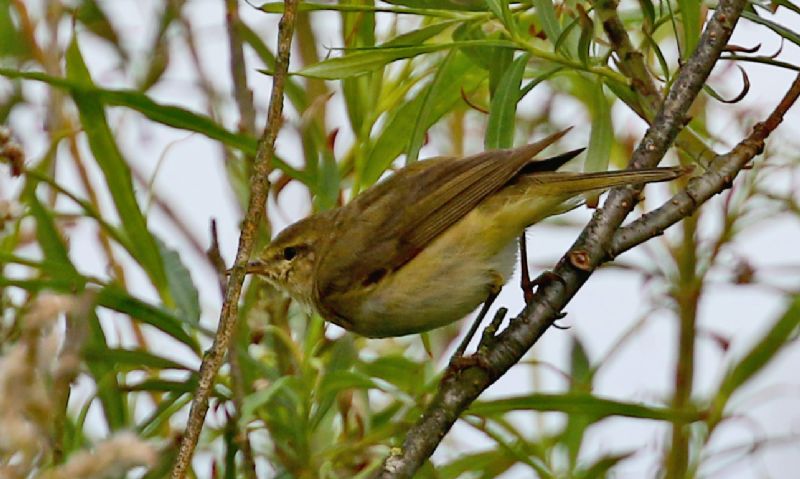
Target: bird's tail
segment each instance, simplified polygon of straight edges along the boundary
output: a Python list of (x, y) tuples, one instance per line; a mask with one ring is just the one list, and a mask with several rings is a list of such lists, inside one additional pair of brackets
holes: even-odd
[(543, 172), (527, 175), (519, 180), (535, 187), (539, 194), (568, 195), (575, 195), (581, 193), (598, 192), (618, 186), (651, 183), (671, 180), (688, 173), (690, 169), (679, 167), (662, 167), (656, 168), (585, 173), (573, 172)]

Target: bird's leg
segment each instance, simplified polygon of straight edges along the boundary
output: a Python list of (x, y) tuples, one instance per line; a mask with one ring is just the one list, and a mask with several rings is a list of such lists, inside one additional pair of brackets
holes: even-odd
[[(538, 289), (549, 283), (555, 282), (559, 282), (564, 286), (566, 286), (564, 279), (557, 274), (551, 271), (544, 271), (535, 279), (531, 281), (527, 259), (527, 247), (524, 230), (519, 240), (521, 271), (521, 286), (526, 304), (530, 304), (533, 300), (534, 296), (534, 287)], [(554, 321), (553, 326), (558, 329), (569, 329), (569, 326), (561, 326)], [(561, 319), (567, 315), (563, 312), (557, 315), (556, 320)]]
[(454, 362), (459, 360), (463, 355), (471, 340), (474, 336), (487, 313), (489, 309), (499, 294), (505, 281), (500, 273), (493, 271), (491, 273), (495, 278), (491, 285), (489, 293), (478, 315), (472, 324), (468, 332), (459, 345), (454, 354), (450, 364), (453, 366)]
[(527, 249), (525, 232), (524, 229), (519, 239), (520, 258), (521, 270), (521, 288), (523, 292), (525, 303), (530, 304), (533, 299), (533, 288), (535, 284), (530, 278), (527, 257)]

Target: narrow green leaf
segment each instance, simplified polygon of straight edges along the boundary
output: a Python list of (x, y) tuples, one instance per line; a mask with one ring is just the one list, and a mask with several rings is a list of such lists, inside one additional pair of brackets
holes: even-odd
[[(113, 364), (105, 361), (102, 357), (98, 360), (85, 358), (87, 367), (96, 384), (97, 394), (110, 430), (114, 431), (129, 427), (126, 395), (120, 393), (118, 378), (118, 371)], [(109, 349), (105, 336), (96, 313), (93, 310), (87, 319), (89, 327), (89, 335), (84, 346), (85, 349), (97, 351), (101, 354)]]
[(450, 50), (436, 71), (430, 84), (421, 95), (423, 99), (422, 100), (420, 111), (413, 128), (409, 143), (406, 160), (406, 164), (416, 161), (418, 158), (419, 151), (424, 143), (427, 130), (433, 124), (428, 117), (434, 112), (429, 106), (439, 101), (440, 96), (446, 95), (448, 90), (452, 89), (452, 83), (450, 83), (449, 73), (453, 67), (453, 63), (459, 54), (459, 50)]
[[(573, 336), (570, 353), (570, 375), (572, 379), (570, 386), (570, 393), (590, 393), (592, 389), (592, 378), (593, 374), (590, 361), (585, 349), (577, 336)], [(570, 467), (574, 468), (577, 462), (586, 430), (592, 423), (595, 418), (585, 415), (575, 415), (571, 414), (567, 416), (567, 422), (561, 435), (561, 441), (566, 447), (568, 454)]]
[(318, 211), (324, 211), (332, 208), (336, 206), (339, 198), (340, 186), (340, 175), (338, 166), (331, 150), (325, 148), (321, 153), (320, 168), (317, 175), (318, 180), (314, 198), (316, 207)]
[[(445, 5), (449, 3), (454, 4), (460, 3), (459, 0), (431, 2), (427, 0), (417, 2), (410, 0), (402, 2), (398, 1), (386, 2), (404, 5), (408, 5), (408, 7), (380, 7), (369, 4), (365, 5), (354, 5), (327, 3), (319, 3), (303, 2), (298, 5), (298, 11), (302, 12), (331, 10), (332, 11), (359, 12), (388, 13), (419, 15), (433, 17), (453, 17), (452, 13), (447, 11), (448, 9), (443, 7), (431, 8), (434, 5)], [(257, 8), (266, 13), (279, 14), (283, 14), (284, 2), (272, 2), (263, 4)], [(467, 0), (470, 2), (476, 2), (483, 5), (483, 0)]]
[[(107, 122), (102, 103), (95, 97), (73, 90), (72, 95), (79, 112), (80, 119), (94, 157), (103, 173), (124, 230), (133, 247), (136, 260), (147, 273), (155, 288), (166, 302), (171, 303), (164, 266), (154, 240), (147, 228), (146, 221), (140, 209), (134, 193), (130, 170), (115, 142), (113, 134)], [(73, 38), (67, 50), (66, 58), (68, 78), (92, 86), (92, 80), (79, 50), (77, 39)]]
[(518, 27), (511, 13), (508, 0), (485, 0), (486, 4), (495, 17), (500, 20), (509, 32), (514, 35), (518, 34)]
[(161, 369), (192, 370), (189, 367), (170, 359), (158, 356), (147, 350), (141, 349), (99, 348), (95, 346), (90, 346), (85, 348), (83, 352), (84, 356), (87, 360), (98, 361), (104, 361), (110, 364), (114, 364), (127, 371), (134, 370), (140, 370), (144, 368)]
[(744, 11), (741, 16), (748, 20), (766, 27), (770, 29), (785, 39), (800, 46), (800, 33), (794, 31), (784, 26), (750, 12)]
[(489, 117), (486, 128), (484, 146), (487, 150), (491, 149), (506, 148), (513, 146), (517, 105), (521, 98), (519, 96), (522, 77), (530, 57), (530, 54), (523, 54), (514, 60), (511, 66), (502, 77), (491, 101)]
[(360, 75), (374, 71), (393, 61), (417, 56), (423, 54), (454, 48), (460, 48), (476, 46), (490, 46), (517, 49), (517, 45), (511, 42), (498, 40), (480, 40), (472, 41), (420, 45), (412, 47), (379, 48), (368, 50), (360, 50), (348, 53), (341, 57), (331, 58), (303, 68), (295, 73), (302, 76), (332, 80)]
[(199, 382), (195, 374), (185, 381), (179, 381), (155, 378), (147, 379), (136, 383), (121, 385), (120, 389), (127, 392), (145, 391), (152, 392), (185, 393), (192, 394), (196, 389)]
[(639, 5), (641, 11), (643, 15), (644, 27), (643, 31), (647, 34), (652, 31), (653, 26), (655, 22), (655, 8), (652, 0), (638, 0)]
[(514, 51), (507, 49), (490, 48), (492, 49), (483, 49), (491, 52), (488, 62), (489, 82), (489, 90), (490, 98), (494, 98), (496, 94), (498, 87), (514, 61)]
[(682, 25), (683, 25), (683, 56), (685, 60), (693, 53), (699, 41), (702, 25), (701, 18), (701, 12), (702, 2), (695, 0), (678, 0)]
[(578, 18), (581, 31), (577, 47), (578, 58), (584, 66), (589, 66), (591, 62), (591, 48), (594, 37), (594, 23), (583, 10), (579, 10), (579, 16)]
[[(420, 364), (400, 355), (390, 355), (381, 357), (369, 362), (360, 362), (356, 364), (356, 369), (371, 377), (383, 380), (395, 386), (403, 392), (413, 395), (423, 390), (425, 385), (424, 363)], [(415, 371), (414, 375), (407, 374), (410, 371)]]
[(602, 81), (591, 82), (586, 80), (586, 87), (592, 90), (591, 108), (592, 124), (590, 139), (586, 155), (584, 170), (590, 172), (607, 171), (609, 163), (611, 151), (614, 141), (614, 133), (610, 106), (605, 94)]
[(448, 28), (452, 26), (461, 23), (457, 20), (449, 20), (432, 24), (419, 29), (413, 30), (397, 36), (382, 44), (381, 47), (393, 47), (414, 46), (419, 45), (441, 33)]
[(525, 86), (521, 88), (520, 93), (520, 98), (524, 98), (531, 91), (537, 86), (541, 83), (557, 73), (558, 73), (564, 69), (563, 67), (554, 67), (544, 71), (529, 82)]
[[(251, 47), (268, 69), (273, 70), (276, 62), (275, 56), (260, 36), (242, 21), (238, 21), (237, 26), (243, 42)], [(298, 111), (305, 111), (308, 106), (308, 100), (304, 89), (294, 78), (285, 77), (285, 91), (287, 96)]]
[(771, 3), (776, 4), (774, 5), (782, 6), (794, 12), (795, 13), (800, 14), (800, 7), (789, 0), (771, 0)]
[[(87, 84), (71, 79), (55, 77), (39, 72), (23, 72), (0, 67), (0, 76), (38, 81), (72, 92), (77, 92), (102, 102), (106, 105), (127, 107), (137, 111), (153, 121), (176, 128), (196, 132), (240, 150), (250, 156), (255, 155), (257, 148), (257, 139), (246, 134), (230, 132), (216, 123), (210, 118), (173, 105), (165, 105), (155, 102), (143, 93), (133, 90), (116, 90), (99, 88), (93, 84)], [(285, 172), (290, 176), (306, 184), (310, 183), (305, 173), (290, 166), (279, 157), (273, 157), (275, 167)]]
[(182, 321), (163, 309), (159, 308), (133, 297), (118, 287), (110, 285), (101, 289), (98, 293), (98, 304), (102, 306), (127, 315), (132, 318), (155, 327), (187, 346), (196, 353), (200, 351), (199, 345), (195, 339), (184, 330), (184, 324), (191, 324), (187, 321)]
[[(372, 116), (370, 112), (374, 110), (374, 104), (379, 93), (379, 82), (383, 76), (379, 66), (371, 75), (360, 75), (342, 79), (342, 89), (352, 130), (359, 140), (363, 141), (365, 135), (369, 134), (370, 125), (365, 125), (365, 121)], [(340, 12), (342, 24), (342, 44), (349, 49), (372, 49), (375, 45), (375, 12), (365, 12)], [(350, 4), (354, 5), (365, 4), (364, 0), (341, 0), (339, 4)]]
[[(361, 179), (362, 186), (366, 187), (377, 181), (383, 173), (392, 163), (407, 147), (421, 112), (424, 91), (408, 100), (390, 117), (377, 137), (368, 153)], [(451, 86), (433, 97), (434, 101), (429, 104), (430, 112), (427, 116), (429, 124), (423, 126), (427, 129), (453, 108), (455, 104), (461, 100), (461, 89), (466, 93), (474, 91), (486, 78), (486, 71), (474, 69), (474, 64), (464, 54), (460, 54), (441, 74), (441, 83)]]
[(445, 10), (468, 11), (486, 11), (486, 5), (484, 0), (391, 0), (386, 3), (418, 8), (433, 8)]
[(741, 386), (758, 374), (776, 355), (793, 335), (797, 333), (800, 322), (800, 295), (795, 295), (782, 316), (775, 321), (773, 325), (767, 328), (766, 333), (739, 362), (734, 365), (724, 377), (712, 404), (712, 416), (719, 418), (722, 414), (730, 396)]
[(23, 58), (28, 58), (30, 54), (30, 50), (27, 41), (21, 41), (22, 35), (17, 29), (12, 18), (10, 0), (0, 0), (0, 57), (16, 56)]
[(70, 259), (65, 245), (51, 215), (41, 204), (36, 196), (34, 187), (30, 192), (26, 201), (31, 213), (36, 221), (36, 232), (38, 244), (42, 251), (45, 261), (53, 267), (47, 269), (46, 273), (52, 278), (69, 282), (84, 283), (80, 275)]
[(533, 4), (537, 15), (542, 24), (542, 27), (549, 41), (554, 44), (561, 35), (561, 26), (557, 18), (555, 8), (552, 0), (533, 0)]
[(664, 407), (648, 406), (642, 404), (617, 401), (583, 393), (566, 393), (564, 394), (534, 394), (497, 400), (475, 402), (468, 411), (472, 415), (486, 416), (521, 410), (554, 411), (563, 412), (569, 414), (586, 414), (599, 419), (610, 416), (618, 416), (665, 421), (673, 421), (678, 420), (689, 422), (700, 420), (701, 415), (698, 411), (690, 410), (678, 410)]
[(594, 460), (593, 462), (577, 471), (570, 477), (577, 479), (592, 479), (609, 477), (609, 471), (619, 463), (629, 458), (635, 454), (635, 451), (625, 453), (606, 455)]
[(127, 54), (121, 47), (119, 37), (113, 25), (109, 20), (108, 17), (98, 3), (94, 0), (82, 0), (74, 13), (76, 19), (94, 34), (110, 43), (111, 45), (122, 58), (126, 58)]
[(287, 376), (282, 376), (265, 388), (247, 396), (244, 400), (240, 414), (240, 425), (245, 426), (256, 417), (256, 411), (270, 402), (278, 393), (287, 388), (294, 378)]
[(182, 318), (191, 323), (198, 324), (200, 319), (201, 311), (198, 292), (194, 284), (189, 271), (183, 263), (177, 251), (168, 247), (156, 236), (154, 236), (158, 248), (164, 264), (167, 276), (168, 286), (178, 312)]

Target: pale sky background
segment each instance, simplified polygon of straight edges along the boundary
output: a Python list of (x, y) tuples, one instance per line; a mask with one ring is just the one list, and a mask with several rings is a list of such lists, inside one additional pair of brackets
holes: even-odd
[[(129, 161), (149, 176), (161, 162), (154, 186), (207, 245), (210, 218), (218, 221), (222, 252), (228, 263), (234, 258), (238, 237), (238, 214), (223, 168), (219, 146), (205, 137), (152, 124), (131, 111), (114, 108), (108, 118), (117, 127), (119, 143)], [(566, 309), (569, 331), (549, 330), (534, 349), (536, 357), (566, 370), (571, 336), (580, 337), (594, 362), (601, 359), (618, 338), (664, 295), (665, 286), (657, 281), (644, 284), (639, 276), (614, 270), (597, 272)], [(731, 347), (725, 355), (709, 339), (698, 340), (695, 394), (702, 396), (716, 386), (727, 364), (747, 350), (784, 308), (779, 296), (767, 288), (726, 286), (727, 276), (720, 274), (702, 303), (699, 327), (731, 338)], [(740, 421), (728, 421), (719, 429), (707, 453), (769, 437), (800, 435), (800, 378), (797, 374), (800, 347), (790, 345), (731, 405), (745, 417)], [(672, 313), (661, 309), (598, 375), (595, 393), (623, 400), (657, 401), (669, 396), (672, 387), (676, 324)], [(637, 454), (618, 468), (618, 477), (651, 477), (669, 429), (664, 424), (634, 419), (609, 419), (590, 429), (584, 448), (586, 455), (637, 450)], [(757, 267), (800, 265), (800, 223), (786, 217), (769, 221), (739, 237), (733, 250)], [(226, 33), (222, 0), (194, 0), (187, 4), (206, 73), (220, 92), (230, 92)], [(742, 132), (731, 130), (730, 111), (755, 111), (754, 119), (762, 119), (795, 78), (792, 72), (762, 65), (744, 64), (753, 87), (745, 100), (734, 106), (718, 104), (711, 129), (732, 144), (740, 139)], [(722, 470), (725, 460), (707, 462), (709, 477), (742, 478), (793, 478), (800, 469), (800, 449), (796, 441), (786, 446), (767, 447)], [(160, 2), (123, 0), (101, 2), (139, 65), (144, 66)], [(155, 208), (149, 217), (151, 229), (180, 253), (200, 291), (204, 324), (215, 329), (220, 300), (214, 274)], [(172, 50), (172, 64), (160, 84), (150, 92), (156, 100), (206, 112), (185, 47)], [(535, 380), (530, 367), (518, 366), (491, 388), (483, 398), (525, 393), (535, 381), (537, 391), (559, 391), (566, 386), (562, 377), (541, 368)], [(112, 52), (89, 34), (79, 32), (81, 47), (97, 84), (110, 87), (132, 86), (125, 73), (118, 71)], [(571, 230), (544, 225), (532, 228), (528, 234), (532, 264), (552, 264), (568, 248), (577, 233)], [(71, 234), (71, 255), (83, 273), (105, 276), (92, 227), (84, 221)], [(32, 160), (45, 150), (39, 139), (43, 106), (15, 114), (10, 121)], [(461, 452), (482, 449), (492, 443), (462, 423), (454, 429), (434, 456), (434, 462), (453, 456), (453, 445)], [(781, 46), (778, 37), (766, 29), (742, 20), (731, 43), (747, 46), (762, 43), (762, 52), (774, 52)], [(309, 207), (298, 187), (281, 196), (280, 213), (272, 215), (278, 228), (307, 214)], [(271, 81), (254, 70), (262, 65), (248, 54), (249, 79), (263, 123)], [(275, 46), (277, 17), (265, 15), (242, 3), (241, 16)], [(337, 15), (315, 14), (314, 25), (324, 46), (341, 46)], [(328, 125), (344, 127), (337, 140), (337, 155), (342, 153), (353, 138), (345, 132), (347, 121), (339, 94), (330, 103)], [(736, 71), (719, 68), (710, 82), (731, 97), (742, 82)], [(618, 105), (614, 109), (615, 130), (644, 132), (644, 124)], [(581, 109), (566, 103), (558, 106), (561, 125), (586, 125), (588, 115)], [(299, 150), (296, 134), (286, 127), (276, 144), (280, 154), (289, 159)], [(514, 313), (523, 306), (520, 291), (514, 286), (505, 289), (497, 303)], [(155, 299), (142, 272), (130, 267), (129, 281), (137, 295)], [(800, 107), (793, 109), (779, 131), (793, 140), (800, 131)], [(447, 151), (447, 138), (438, 138), (434, 127), (431, 142), (422, 149), (421, 158)], [(794, 275), (777, 272), (767, 282), (797, 289), (800, 285), (795, 268)], [(795, 64), (800, 63), (800, 48), (786, 42), (780, 59)], [(545, 90), (537, 89), (524, 101), (520, 112), (535, 111)], [(776, 21), (800, 32), (800, 19), (782, 9)], [(569, 134), (570, 147), (588, 143), (588, 126)], [(74, 172), (62, 163), (61, 179), (79, 191)], [(471, 145), (476, 152), (482, 144), (482, 129), (475, 123)], [(665, 193), (663, 187), (647, 187), (651, 206)], [(647, 256), (640, 250), (620, 257), (623, 262), (640, 262)], [(187, 353), (165, 342), (165, 352), (185, 361)], [(92, 389), (85, 379), (80, 393), (73, 397), (74, 405), (85, 399)], [(518, 466), (502, 477), (528, 477), (531, 470)], [(235, 125), (236, 111), (229, 107), (223, 120), (227, 127)], [(550, 428), (561, 421), (558, 414), (547, 414), (543, 424)], [(585, 221), (591, 214), (584, 208), (570, 214), (572, 219)], [(703, 219), (703, 228), (717, 228), (712, 213)], [(796, 188), (784, 178), (775, 178), (776, 188)], [(25, 89), (43, 92), (43, 86), (27, 82)], [(658, 240), (649, 243), (653, 251), (663, 247)], [(119, 331), (120, 342), (126, 344), (127, 331)], [(99, 180), (100, 172), (93, 166), (91, 174)], [(297, 119), (296, 112), (288, 111), (290, 119)], [(105, 324), (113, 331), (110, 315)], [(165, 341), (152, 334), (153, 342)], [(42, 2), (30, 0), (32, 8)], [(531, 422), (531, 431), (541, 423)]]

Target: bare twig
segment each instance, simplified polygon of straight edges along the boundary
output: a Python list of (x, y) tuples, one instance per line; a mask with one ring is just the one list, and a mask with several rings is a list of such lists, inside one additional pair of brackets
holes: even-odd
[(284, 12), (279, 25), (278, 40), (278, 51), (269, 108), (267, 126), (261, 139), (254, 163), (250, 186), (251, 195), (242, 228), (235, 262), (229, 278), (221, 311), (217, 334), (200, 367), (198, 387), (192, 403), (186, 428), (171, 475), (172, 479), (180, 479), (184, 477), (199, 437), (207, 410), (210, 393), (217, 372), (228, 349), (237, 316), (239, 299), (244, 280), (246, 266), (256, 239), (259, 223), (263, 218), (268, 190), (268, 175), (272, 167), (275, 139), (282, 123), (283, 103), (283, 92), (288, 70), (290, 49), (297, 7), (297, 0), (286, 0)]
[(632, 248), (648, 239), (661, 234), (670, 226), (693, 213), (703, 203), (730, 185), (732, 180), (743, 167), (763, 149), (765, 140), (782, 121), (785, 114), (800, 96), (800, 74), (795, 80), (780, 103), (765, 121), (755, 125), (750, 135), (729, 152), (716, 157), (704, 174), (691, 179), (685, 190), (677, 194), (662, 206), (644, 215), (630, 224), (620, 229), (615, 233), (609, 248), (612, 256)]
[[(614, 233), (636, 202), (638, 190), (630, 188), (612, 190), (603, 208), (596, 211), (592, 220), (557, 266), (554, 272), (564, 280), (549, 282), (537, 291), (533, 302), (498, 336), (493, 347), (483, 350), (481, 365), (464, 369), (461, 374), (448, 376), (444, 378), (435, 397), (426, 409), (421, 419), (409, 430), (402, 449), (388, 458), (376, 476), (382, 478), (410, 478), (432, 453), (463, 410), (485, 389), (515, 364), (551, 325), (560, 311), (589, 277), (594, 268), (609, 259), (608, 246)], [(728, 40), (746, 2), (742, 0), (722, 0), (708, 24), (694, 53), (679, 73), (667, 97), (631, 160), (631, 166), (636, 168), (651, 167), (657, 165), (685, 123), (686, 112), (698, 94)], [(586, 260), (579, 265), (572, 264), (571, 257)]]

